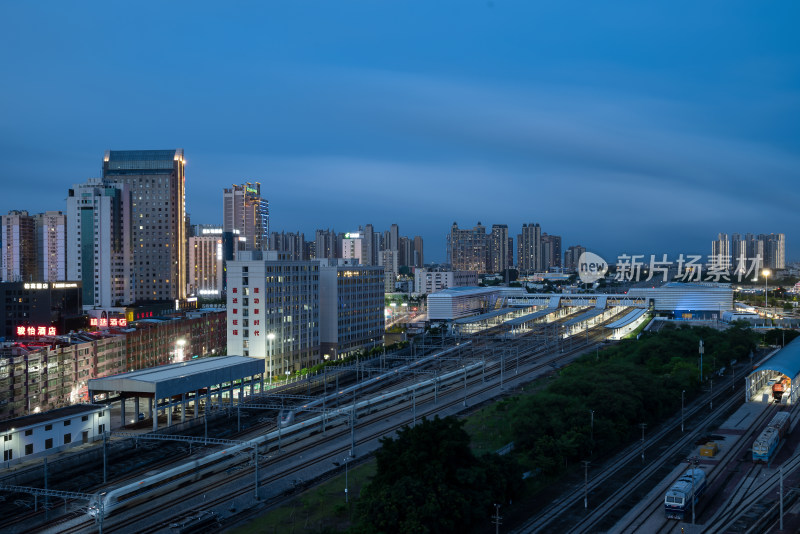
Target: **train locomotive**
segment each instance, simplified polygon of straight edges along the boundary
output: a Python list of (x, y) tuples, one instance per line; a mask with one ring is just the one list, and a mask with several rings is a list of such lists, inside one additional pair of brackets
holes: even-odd
[(791, 382), (788, 377), (784, 377), (776, 382), (772, 385), (773, 398), (776, 403), (780, 403), (782, 398), (785, 393), (789, 391), (791, 386)]
[(788, 432), (791, 422), (789, 412), (780, 412), (775, 415), (767, 426), (755, 440), (752, 447), (752, 458), (754, 463), (768, 463), (776, 452), (781, 438)]
[(691, 468), (672, 485), (665, 495), (665, 513), (667, 518), (672, 519), (684, 519), (686, 513), (691, 511), (693, 503), (697, 502), (698, 498), (706, 489), (706, 473), (701, 469), (694, 467)]

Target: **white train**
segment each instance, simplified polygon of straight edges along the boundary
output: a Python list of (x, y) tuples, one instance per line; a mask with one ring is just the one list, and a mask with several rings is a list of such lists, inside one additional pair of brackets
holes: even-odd
[[(215, 474), (248, 460), (249, 455), (243, 454), (260, 446), (287, 439), (296, 440), (301, 439), (319, 431), (324, 421), (327, 428), (344, 423), (355, 409), (355, 415), (367, 414), (407, 400), (415, 390), (420, 394), (456, 384), (466, 375), (472, 376), (480, 371), (485, 362), (478, 362), (425, 381), (366, 399), (353, 405), (347, 405), (287, 426), (246, 442), (238, 444), (132, 483), (127, 483), (98, 494), (90, 503), (88, 511), (93, 517), (102, 513), (104, 517), (120, 508), (147, 500), (173, 489)], [(472, 341), (468, 341), (460, 346), (453, 347), (403, 366), (344, 389), (325, 398), (329, 405), (337, 396), (344, 396), (354, 390), (394, 376), (405, 369), (451, 353)], [(307, 404), (297, 410), (323, 404), (321, 399)]]
[(706, 475), (704, 471), (698, 468), (690, 468), (686, 473), (677, 480), (667, 492), (665, 498), (665, 513), (667, 518), (680, 519), (684, 519), (685, 514), (691, 512), (692, 505), (697, 502), (699, 496), (702, 495), (706, 488)]

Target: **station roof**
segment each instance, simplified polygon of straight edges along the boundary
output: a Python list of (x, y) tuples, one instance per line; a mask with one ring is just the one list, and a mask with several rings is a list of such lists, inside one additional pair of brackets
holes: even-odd
[(753, 373), (765, 370), (777, 371), (787, 376), (793, 380), (800, 374), (800, 336), (781, 349), (762, 365), (753, 371)]
[(123, 393), (140, 393), (153, 394), (159, 399), (205, 388), (209, 386), (232, 381), (264, 373), (265, 368), (263, 359), (240, 356), (220, 356), (203, 358), (125, 373), (102, 378), (89, 380), (88, 389), (94, 393), (112, 391)]
[(577, 324), (590, 319), (598, 315), (602, 314), (607, 310), (603, 309), (597, 309), (595, 308), (565, 322), (564, 322), (562, 326), (567, 327)]
[(0, 433), (6, 432), (13, 429), (17, 430), (24, 428), (33, 427), (46, 422), (48, 423), (62, 419), (67, 419), (75, 416), (94, 412), (105, 409), (105, 406), (94, 404), (77, 404), (73, 405), (6, 420), (0, 422)]
[(606, 325), (606, 328), (615, 329), (622, 328), (635, 321), (645, 314), (649, 310), (642, 308), (638, 309), (634, 309), (623, 317), (618, 320)]
[(521, 317), (516, 318), (506, 322), (507, 325), (512, 326), (519, 326), (531, 321), (544, 317), (548, 315), (557, 311), (559, 307), (549, 307)]
[(474, 323), (517, 312), (521, 309), (519, 308), (502, 308), (504, 309), (494, 310), (489, 312), (474, 316), (462, 318), (455, 320), (453, 324), (461, 325)]
[(458, 286), (444, 289), (430, 294), (429, 297), (434, 296), (456, 296), (463, 295), (495, 293), (499, 292), (499, 288), (493, 287), (459, 286)]

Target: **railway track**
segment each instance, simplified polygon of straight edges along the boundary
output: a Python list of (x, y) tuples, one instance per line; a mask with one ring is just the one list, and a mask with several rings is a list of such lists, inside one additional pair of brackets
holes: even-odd
[[(607, 494), (611, 478), (625, 478), (625, 484), (616, 488), (607, 495), (600, 504), (594, 504), (588, 512), (583, 508), (584, 492), (584, 485), (577, 486), (553, 502), (549, 506), (514, 530), (518, 533), (527, 533), (544, 531), (563, 521), (564, 525), (558, 524), (558, 529), (573, 532), (590, 532), (598, 529), (601, 522), (606, 521), (611, 510), (625, 503), (630, 494), (655, 473), (662, 465), (658, 462), (651, 462), (643, 468), (637, 468), (635, 474), (626, 474), (629, 466), (640, 459), (642, 447), (641, 442), (632, 444), (628, 447), (588, 481), (588, 492), (599, 493), (601, 489)], [(694, 440), (701, 434), (700, 430), (717, 418), (722, 411), (729, 410), (738, 403), (739, 397), (733, 396), (725, 401), (714, 412), (703, 416), (695, 431), (688, 432), (678, 441), (670, 444), (666, 450), (658, 452), (660, 457), (668, 457), (675, 454)], [(661, 425), (655, 433), (651, 433), (645, 441), (645, 449), (651, 449), (674, 433), (674, 428), (680, 422), (671, 420)], [(710, 396), (687, 408), (687, 417), (691, 417), (706, 408)], [(715, 398), (728, 393), (721, 389), (715, 394)], [(625, 477), (621, 476), (622, 471), (626, 472)]]
[[(389, 412), (384, 410), (369, 418), (359, 417), (357, 446), (367, 443), (394, 431), (409, 423), (410, 410), (406, 399), (406, 403)], [(218, 481), (186, 494), (183, 499), (190, 500), (230, 483), (244, 482), (239, 489), (226, 492), (224, 496), (211, 501), (207, 501), (194, 511), (211, 509), (231, 500), (253, 492), (253, 485), (249, 480), (253, 475), (253, 467), (248, 466), (227, 476), (225, 480)], [(305, 459), (303, 467), (320, 464), (326, 464), (332, 460), (339, 458), (350, 449), (349, 445), (337, 447), (332, 453), (309, 459), (307, 453), (312, 450), (324, 448), (325, 444), (337, 439), (346, 439), (350, 430), (344, 429), (330, 433), (321, 443), (318, 434), (302, 445), (292, 444), (291, 454), (302, 454)], [(423, 417), (455, 406), (463, 402), (464, 398), (460, 393), (453, 393), (461, 388), (451, 388), (452, 399), (434, 406), (430, 406), (434, 394), (428, 393), (417, 397), (418, 416)], [(469, 379), (473, 384), (486, 381), (485, 385), (467, 394), (467, 401), (498, 387), (498, 380), (500, 373), (500, 362), (496, 361), (487, 365), (486, 375), (477, 374)], [(516, 376), (522, 378), (546, 368), (552, 368), (553, 364), (562, 360), (572, 358), (578, 353), (586, 349), (586, 344), (565, 352), (553, 354), (534, 365), (527, 365), (520, 369)], [(260, 478), (259, 487), (296, 476), (298, 467), (289, 467)], [(406, 417), (401, 421), (363, 436), (363, 429), (374, 422), (405, 413)], [(107, 522), (104, 526), (105, 532), (128, 531), (139, 518)], [(151, 527), (136, 526), (136, 531), (157, 531), (174, 522), (186, 513), (171, 516)], [(524, 363), (548, 353), (544, 350), (532, 349), (520, 352), (519, 359)], [(60, 532), (81, 532), (92, 529), (92, 520), (73, 526), (58, 527)], [(161, 503), (157, 508), (151, 503), (148, 509), (149, 516), (169, 510), (175, 503)], [(588, 339), (595, 340), (604, 336), (593, 332)], [(421, 409), (424, 404), (428, 404), (428, 410)]]
[[(673, 529), (675, 521), (666, 518), (664, 508), (664, 492), (651, 492), (650, 496), (640, 504), (642, 513), (634, 517), (624, 518), (614, 526), (613, 532), (629, 532), (666, 533)], [(738, 441), (733, 449), (727, 453), (725, 463), (717, 465), (707, 471), (707, 488), (705, 492), (705, 498), (700, 500), (696, 513), (697, 519), (708, 504), (708, 496), (713, 495), (726, 480), (724, 467), (730, 462), (737, 461), (745, 450), (751, 445), (752, 441), (744, 437), (749, 435), (757, 429), (763, 427), (775, 411), (767, 408), (750, 423), (743, 438)], [(701, 423), (700, 430), (714, 418), (708, 417)], [(685, 468), (674, 480), (669, 481), (668, 488), (685, 472)], [(757, 468), (756, 464), (749, 463), (748, 470)], [(702, 432), (692, 433), (692, 438), (699, 436)], [(684, 441), (681, 446), (686, 445), (693, 440)], [(736, 400), (733, 396), (729, 401)]]

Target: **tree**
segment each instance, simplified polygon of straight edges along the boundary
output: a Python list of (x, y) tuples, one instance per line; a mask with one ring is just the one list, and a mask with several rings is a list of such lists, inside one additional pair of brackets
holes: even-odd
[(353, 530), (359, 533), (437, 533), (469, 530), (475, 521), (487, 518), (493, 502), (506, 502), (518, 491), (520, 478), (515, 467), (508, 459), (495, 457), (476, 458), (469, 446), (469, 436), (463, 429), (463, 422), (451, 417), (443, 419), (436, 417), (419, 422), (414, 428), (406, 427), (400, 430), (396, 438), (382, 438), (380, 449), (376, 452), (377, 470), (375, 477), (364, 490), (358, 505), (358, 521)]

